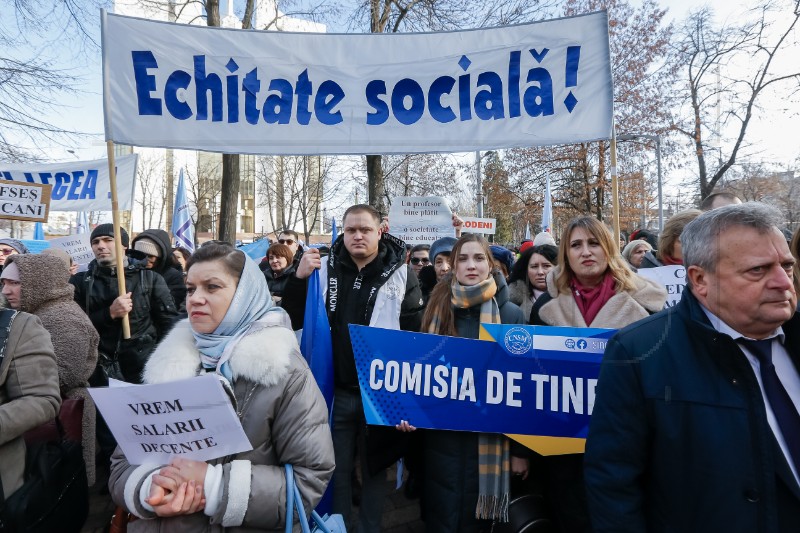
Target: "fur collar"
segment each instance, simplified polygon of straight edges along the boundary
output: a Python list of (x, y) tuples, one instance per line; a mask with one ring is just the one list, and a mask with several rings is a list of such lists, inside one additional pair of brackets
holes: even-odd
[[(620, 329), (649, 315), (662, 310), (666, 299), (666, 292), (664, 288), (651, 280), (635, 275), (636, 287), (634, 291), (617, 293), (603, 307), (589, 326), (599, 328)], [(548, 274), (547, 280), (548, 292), (553, 299), (544, 304), (539, 311), (539, 317), (545, 323), (556, 326), (588, 327), (572, 295), (568, 294), (559, 294), (554, 283), (557, 267)]]
[[(292, 353), (299, 350), (295, 334), (289, 329), (280, 325), (269, 325), (247, 335), (238, 343), (230, 360), (230, 366), (234, 379), (245, 379), (268, 387), (278, 384), (288, 375)], [(190, 378), (198, 375), (200, 368), (200, 354), (196, 347), (188, 319), (184, 319), (178, 323), (157, 347), (148, 360), (143, 373), (143, 382), (152, 384)]]

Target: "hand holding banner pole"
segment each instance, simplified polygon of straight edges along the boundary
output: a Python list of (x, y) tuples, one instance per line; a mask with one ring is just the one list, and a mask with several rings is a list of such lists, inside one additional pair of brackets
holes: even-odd
[[(107, 148), (112, 206), (112, 215), (114, 231), (115, 248), (115, 252), (117, 268), (117, 281), (119, 296), (126, 294), (124, 271), (124, 250), (122, 245), (121, 232), (120, 217), (117, 193), (116, 178), (116, 172), (114, 154), (114, 145), (113, 141), (107, 141)], [(128, 315), (127, 314), (122, 317), (122, 323), (123, 339), (129, 339), (131, 335)]]

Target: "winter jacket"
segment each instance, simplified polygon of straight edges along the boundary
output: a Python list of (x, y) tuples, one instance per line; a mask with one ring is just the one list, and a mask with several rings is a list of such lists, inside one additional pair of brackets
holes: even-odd
[(168, 235), (166, 231), (159, 229), (148, 229), (136, 236), (131, 243), (131, 256), (139, 253), (132, 250), (135, 243), (142, 238), (146, 238), (155, 242), (158, 246), (161, 252), (161, 256), (157, 259), (152, 269), (163, 277), (166, 284), (173, 298), (176, 308), (181, 312), (185, 310), (186, 304), (186, 288), (183, 273), (180, 268), (173, 259), (171, 243)]
[(276, 296), (282, 298), (284, 294), (286, 284), (296, 269), (295, 265), (293, 263), (283, 270), (279, 275), (275, 275), (271, 268), (267, 268), (263, 270), (268, 286), (271, 295), (274, 297)]
[[(323, 261), (319, 276), (324, 288), (322, 296), (328, 310), (333, 350), (334, 378), (337, 387), (354, 388), (359, 387), (348, 325), (355, 324), (412, 331), (419, 331), (423, 310), (421, 296), (417, 279), (410, 267), (404, 263), (405, 247), (403, 242), (385, 233), (379, 244), (378, 255), (374, 260), (359, 271), (344, 246), (343, 235), (339, 236), (332, 248), (331, 254), (335, 254), (334, 268), (338, 269), (338, 287), (334, 299), (328, 300), (328, 270), (331, 258)], [(374, 475), (392, 464), (405, 453), (407, 437), (390, 427), (372, 426), (368, 429), (365, 446), (369, 470)], [(287, 282), (282, 302), (283, 307), (289, 314), (294, 329), (301, 329), (303, 325), (308, 280), (300, 280), (293, 274)], [(354, 291), (354, 281), (362, 274), (361, 290)], [(381, 285), (375, 296), (371, 298), (372, 289), (377, 285)], [(330, 310), (332, 304), (336, 311)]]
[[(545, 499), (553, 509), (554, 519), (562, 530), (588, 533), (591, 529), (583, 476), (583, 454), (540, 457), (538, 461), (542, 468), (533, 474), (544, 488)], [(636, 290), (619, 292), (609, 299), (589, 326), (599, 328), (619, 329), (644, 318), (663, 309), (666, 298), (666, 290), (653, 281), (634, 274)], [(578, 327), (588, 327), (572, 293), (559, 293), (554, 281), (562, 267), (556, 266), (547, 274), (547, 292), (538, 298), (531, 309), (530, 325), (540, 325)]]
[[(348, 325), (355, 324), (411, 331), (419, 331), (423, 311), (421, 295), (417, 279), (410, 267), (404, 263), (405, 248), (401, 241), (385, 233), (381, 240), (377, 257), (360, 271), (358, 269), (344, 246), (343, 236), (338, 237), (330, 253), (337, 255), (336, 267), (339, 279), (334, 311), (327, 305), (333, 345), (335, 382), (337, 386), (352, 387), (359, 386)], [(303, 325), (307, 288), (307, 280), (302, 280), (293, 275), (288, 279), (284, 292), (283, 307), (289, 315), (294, 329), (301, 329)], [(323, 284), (323, 297), (327, 303), (329, 261), (323, 261), (320, 271), (320, 279)], [(352, 289), (359, 273), (362, 277), (361, 285), (364, 289), (357, 291)], [(370, 299), (370, 286), (381, 284), (374, 299)], [(389, 276), (383, 275), (396, 267)]]
[(83, 451), (89, 486), (95, 481), (95, 425), (96, 411), (92, 399), (87, 390), (88, 380), (96, 367), (98, 356), (97, 348), (99, 336), (88, 317), (73, 300), (74, 287), (68, 283), (69, 271), (59, 258), (32, 254), (18, 254), (8, 259), (17, 265), (20, 273), (21, 291), (18, 310), (36, 315), (50, 335), (57, 361), (61, 398), (66, 399), (83, 399), (82, 440)]
[(520, 307), (526, 320), (530, 317), (532, 308), (534, 304), (535, 300), (532, 300), (529, 282), (526, 280), (518, 279), (508, 284), (509, 297), (510, 301)]
[(138, 264), (125, 267), (125, 280), (126, 290), (132, 293), (133, 308), (129, 315), (131, 339), (122, 340), (121, 319), (113, 319), (110, 314), (110, 306), (118, 296), (116, 267), (101, 267), (94, 259), (86, 272), (80, 272), (71, 277), (70, 281), (75, 287), (74, 299), (85, 312), (100, 335), (98, 352), (109, 357), (118, 359), (126, 382), (141, 383), (141, 373), (150, 354), (158, 342), (167, 334), (178, 317), (173, 299), (162, 277), (157, 273)]
[[(479, 471), (478, 442), (479, 432), (424, 430), (425, 466), (424, 508), (426, 513), (425, 520), (427, 531), (459, 533), (477, 531), (478, 522), (474, 516), (479, 494)], [(522, 311), (508, 299), (508, 288), (502, 274), (498, 272), (493, 276), (499, 287), (495, 298), (499, 307), (501, 322), (505, 324), (523, 324), (525, 319)], [(456, 329), (460, 337), (477, 339), (479, 335), (480, 317), (480, 305), (465, 309), (454, 309)]]
[[(768, 423), (764, 400), (753, 368), (733, 338), (715, 330), (693, 293), (687, 289), (677, 305), (619, 331), (608, 343), (600, 373), (585, 454), (585, 478), (593, 529), (599, 532), (708, 532), (777, 533), (798, 531), (800, 520), (800, 489)], [(796, 368), (800, 368), (800, 315), (796, 314), (784, 324), (785, 346)]]
[(20, 311), (15, 317), (11, 325), (3, 357), (0, 361), (0, 479), (5, 497), (9, 497), (23, 484), (26, 450), (23, 434), (27, 431), (53, 420), (57, 415), (61, 402), (59, 391), (58, 367), (49, 334), (42, 325), (38, 317)]
[[(605, 328), (618, 329), (662, 310), (666, 300), (665, 288), (653, 281), (634, 274), (636, 289), (631, 292), (618, 292), (606, 303), (589, 326), (596, 328)], [(559, 293), (555, 285), (555, 279), (561, 269), (556, 265), (547, 276), (547, 292), (538, 298), (532, 308), (530, 321), (531, 325), (541, 325), (579, 327), (588, 327), (572, 294)]]
[(656, 251), (647, 251), (643, 257), (642, 261), (638, 269), (649, 268), (654, 268), (664, 266), (664, 265), (656, 256)]
[[(284, 531), (286, 486), (283, 464), (292, 463), (305, 508), (313, 509), (321, 498), (334, 471), (333, 448), (325, 402), (307, 365), (300, 352), (293, 332), (275, 321), (271, 325), (248, 334), (238, 344), (230, 360), (236, 409), (253, 450), (208, 462), (212, 464), (224, 464), (223, 495), (218, 511), (212, 518), (201, 512), (190, 515), (167, 518), (156, 518), (139, 504), (139, 491), (145, 478), (162, 467), (157, 465), (141, 466), (129, 465), (119, 448), (113, 455), (109, 485), (113, 500), (138, 516), (154, 519), (133, 521), (128, 527), (129, 533), (150, 532), (223, 532)], [(145, 383), (160, 383), (193, 377), (201, 373), (200, 357), (187, 319), (180, 322), (158, 347), (148, 362), (144, 374)]]

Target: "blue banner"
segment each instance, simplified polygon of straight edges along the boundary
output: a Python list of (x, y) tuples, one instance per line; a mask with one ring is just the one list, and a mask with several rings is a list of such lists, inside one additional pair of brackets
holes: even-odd
[(483, 324), (484, 334), (496, 342), (381, 329), (352, 325), (350, 329), (367, 424), (394, 426), (402, 419), (419, 428), (426, 428), (584, 439), (587, 434), (600, 364), (607, 341), (616, 331), (604, 329)]

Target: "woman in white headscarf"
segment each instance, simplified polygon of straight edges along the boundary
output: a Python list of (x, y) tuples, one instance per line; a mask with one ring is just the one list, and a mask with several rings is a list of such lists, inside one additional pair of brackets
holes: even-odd
[(143, 382), (158, 383), (194, 377), (205, 373), (216, 373), (231, 390), (242, 426), (253, 447), (251, 451), (206, 462), (175, 458), (169, 465), (130, 465), (118, 448), (112, 460), (110, 488), (115, 502), (142, 519), (130, 522), (128, 531), (188, 531), (282, 531), (285, 523), (286, 483), (283, 465), (292, 463), (305, 508), (313, 509), (323, 494), (334, 470), (333, 449), (326, 406), (307, 364), (300, 353), (286, 313), (273, 305), (263, 274), (247, 255), (227, 245), (211, 244), (200, 248), (187, 263), (187, 320), (180, 322), (156, 349), (144, 369)]

